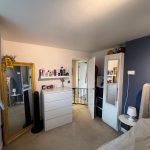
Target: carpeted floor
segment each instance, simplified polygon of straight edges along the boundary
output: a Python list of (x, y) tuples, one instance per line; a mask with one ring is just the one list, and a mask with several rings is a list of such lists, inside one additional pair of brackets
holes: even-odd
[(11, 107), (8, 107), (8, 121), (9, 131), (9, 135), (11, 135), (11, 136), (15, 134), (17, 132), (23, 129), (23, 125), (25, 124), (25, 115), (24, 104), (17, 104), (19, 105), (15, 105)]
[(106, 142), (111, 140), (120, 135), (104, 123), (100, 120), (102, 119), (97, 118), (94, 120), (91, 119), (86, 106), (82, 105), (74, 105), (73, 108), (73, 122), (70, 124), (45, 132), (43, 131), (37, 134), (32, 134), (31, 132), (27, 133), (15, 141), (8, 145), (4, 147), (4, 150), (96, 150), (98, 147)]

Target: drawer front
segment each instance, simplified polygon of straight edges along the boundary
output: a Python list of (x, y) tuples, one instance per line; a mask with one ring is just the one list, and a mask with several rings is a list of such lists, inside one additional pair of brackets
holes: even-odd
[(47, 111), (62, 108), (60, 107), (70, 106), (71, 108), (72, 104), (72, 99), (70, 98), (66, 98), (68, 99), (63, 99), (58, 101), (54, 101), (49, 103), (44, 103), (44, 112)]
[(101, 119), (102, 115), (102, 109), (101, 109), (97, 107), (96, 108), (96, 115), (100, 117)]
[(44, 99), (44, 102), (50, 102), (63, 99), (68, 98), (72, 98), (72, 91), (68, 91), (66, 92), (52, 93), (47, 93), (43, 95)]
[(72, 115), (66, 115), (61, 117), (60, 117), (48, 120), (44, 122), (45, 126), (45, 131), (58, 127), (72, 122)]
[(103, 100), (102, 99), (97, 97), (97, 106), (98, 106), (102, 108), (103, 104)]
[(98, 88), (97, 86), (96, 91), (96, 96), (101, 97), (103, 97), (103, 88)]
[(66, 107), (62, 107), (58, 109), (52, 110), (45, 112), (45, 120), (47, 120), (62, 116), (70, 114), (72, 114), (72, 107), (68, 106)]

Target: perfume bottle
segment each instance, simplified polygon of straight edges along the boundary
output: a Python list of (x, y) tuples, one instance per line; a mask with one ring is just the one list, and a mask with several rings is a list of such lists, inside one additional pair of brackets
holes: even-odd
[(66, 74), (66, 69), (63, 69), (62, 72), (63, 76), (67, 75)]
[(43, 74), (43, 70), (41, 68), (39, 71), (39, 76), (40, 78)]
[(47, 75), (49, 78), (50, 74), (50, 70), (48, 70)]
[(49, 76), (52, 76), (52, 71), (50, 71)]
[(45, 76), (45, 69), (41, 69), (43, 70), (42, 76)]
[(57, 74), (57, 72), (55, 68), (54, 70), (53, 73), (54, 71), (54, 76), (58, 75)]
[(69, 76), (69, 69), (67, 69), (66, 74), (66, 76)]
[(63, 65), (60, 70), (60, 76), (64, 75), (63, 74)]

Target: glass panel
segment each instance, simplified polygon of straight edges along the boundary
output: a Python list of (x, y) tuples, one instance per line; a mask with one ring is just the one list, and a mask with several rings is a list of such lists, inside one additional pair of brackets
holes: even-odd
[[(7, 91), (8, 109), (8, 124), (9, 134), (10, 136), (15, 135), (19, 131), (32, 123), (32, 91), (31, 84), (29, 84), (29, 82), (31, 79), (30, 77), (30, 80), (27, 78), (32, 76), (29, 73), (31, 69), (31, 67), (25, 67), (27, 66), (22, 67), (18, 66), (15, 66), (14, 69), (9, 69), (9, 67), (6, 71), (7, 83)], [(24, 86), (25, 84), (27, 88), (25, 90)]]
[(26, 89), (24, 88), (29, 88), (30, 84), (31, 86), (31, 80), (30, 82), (31, 78), (31, 73), (30, 69), (31, 67), (26, 66), (22, 66), (21, 68), (22, 78), (23, 88)]
[(106, 102), (111, 104), (114, 105), (115, 105), (115, 102), (117, 98), (117, 96), (118, 92), (117, 94), (118, 83), (117, 85), (118, 79), (118, 68), (119, 60), (110, 60), (108, 61), (107, 70), (107, 95)]

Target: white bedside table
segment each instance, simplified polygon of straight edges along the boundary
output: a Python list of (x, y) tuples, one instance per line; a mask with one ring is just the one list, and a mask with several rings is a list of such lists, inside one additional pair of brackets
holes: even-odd
[(134, 120), (136, 121), (132, 121), (128, 120), (128, 117), (130, 116), (126, 115), (122, 114), (124, 115), (120, 115), (119, 118), (120, 122), (121, 122), (129, 126), (129, 127), (133, 127), (137, 122), (137, 119)]
[[(19, 102), (18, 99), (19, 101), (18, 97), (22, 94), (17, 93), (19, 94), (12, 94), (11, 97), (16, 97), (16, 100), (14, 104), (17, 102)], [(10, 99), (10, 106), (12, 106), (13, 105)], [(21, 102), (20, 101), (20, 103), (21, 103)]]

